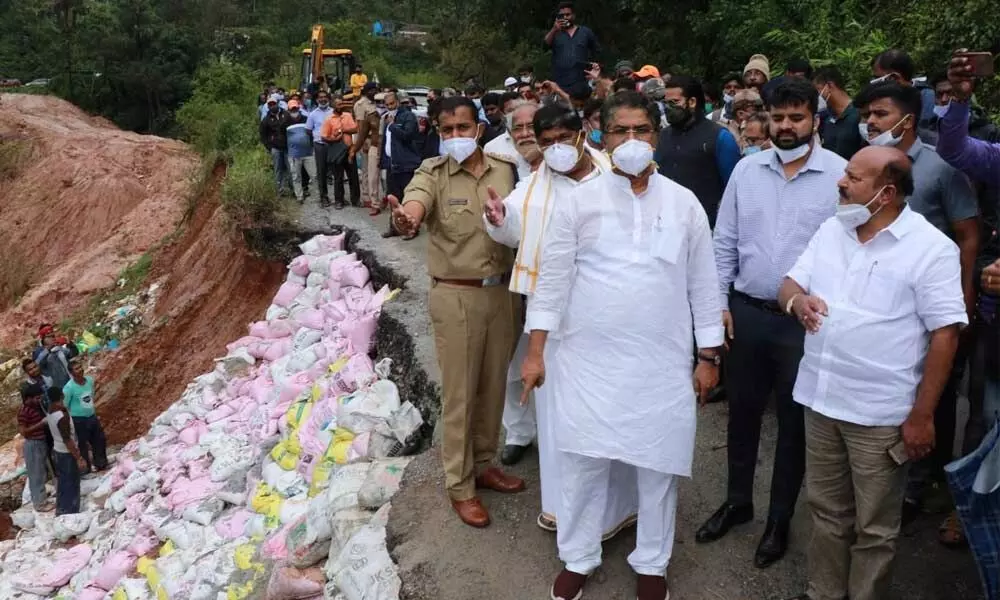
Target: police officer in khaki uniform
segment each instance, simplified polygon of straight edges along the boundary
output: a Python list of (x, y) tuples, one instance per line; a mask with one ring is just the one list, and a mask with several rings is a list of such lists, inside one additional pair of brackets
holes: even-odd
[(525, 482), (491, 465), (497, 452), (506, 387), (507, 370), (520, 331), (520, 298), (507, 291), (514, 256), (510, 249), (493, 241), (486, 233), (481, 216), (491, 188), (504, 197), (512, 191), (516, 181), (516, 166), (514, 162), (482, 151), (477, 144), (485, 126), (477, 120), (478, 111), (472, 101), (463, 97), (443, 98), (439, 120), (442, 156), (424, 161), (405, 190), (402, 206), (394, 196), (389, 196), (393, 223), (403, 235), (415, 233), (423, 222), (429, 232), (427, 268), (433, 280), (429, 303), (443, 385), (443, 440), (441, 449), (447, 490), (455, 510), (467, 525), (485, 528), (491, 520), (476, 493), (476, 487), (507, 493), (523, 491)]

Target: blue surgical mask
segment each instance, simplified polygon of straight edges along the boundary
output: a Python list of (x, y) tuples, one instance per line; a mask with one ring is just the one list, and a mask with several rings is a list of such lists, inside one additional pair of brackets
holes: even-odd
[(947, 113), (950, 107), (950, 103), (942, 106), (936, 105), (932, 108), (934, 113), (939, 119), (943, 119)]
[(589, 138), (592, 143), (597, 144), (602, 144), (602, 131), (598, 129), (592, 129), (589, 134)]
[(743, 156), (747, 156), (761, 152), (761, 148), (759, 146), (751, 145), (743, 149), (742, 154)]

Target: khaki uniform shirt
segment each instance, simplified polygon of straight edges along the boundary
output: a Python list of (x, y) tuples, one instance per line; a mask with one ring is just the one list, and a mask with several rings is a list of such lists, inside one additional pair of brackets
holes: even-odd
[(510, 273), (514, 260), (513, 250), (492, 240), (485, 230), (482, 217), (488, 196), (487, 188), (492, 186), (501, 197), (506, 197), (514, 188), (516, 181), (516, 164), (503, 156), (484, 153), (485, 171), (479, 180), (450, 157), (437, 157), (423, 161), (405, 191), (403, 203), (418, 202), (425, 208), (424, 222), (428, 232), (428, 271), (431, 277), (442, 279), (480, 279)]
[[(362, 95), (355, 103), (353, 107), (353, 116), (360, 129), (361, 123), (367, 119), (373, 114), (377, 115), (377, 109), (374, 103)], [(373, 145), (378, 146), (380, 141), (380, 132), (379, 119), (375, 118), (375, 127), (369, 127), (367, 138), (364, 145), (365, 149)]]

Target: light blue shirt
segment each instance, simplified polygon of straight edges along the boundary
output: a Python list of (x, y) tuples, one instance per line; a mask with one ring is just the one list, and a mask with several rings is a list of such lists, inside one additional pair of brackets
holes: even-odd
[(714, 233), (714, 249), (724, 307), (728, 305), (729, 286), (733, 283), (736, 290), (761, 300), (775, 301), (782, 282), (821, 225), (835, 214), (838, 201), (837, 183), (843, 175), (847, 162), (837, 154), (818, 147), (813, 149), (805, 165), (790, 179), (785, 178), (780, 160), (772, 149), (745, 157), (736, 165), (722, 198)]
[(324, 144), (320, 132), (321, 127), (327, 118), (333, 114), (333, 108), (328, 106), (325, 110), (317, 106), (309, 115), (306, 122), (306, 128), (312, 132), (312, 138), (314, 143), (320, 144)]

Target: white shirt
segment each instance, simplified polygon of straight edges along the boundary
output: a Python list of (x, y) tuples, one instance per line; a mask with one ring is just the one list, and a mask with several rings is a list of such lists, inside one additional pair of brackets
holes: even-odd
[(487, 143), (483, 148), (485, 152), (491, 153), (509, 158), (510, 159), (516, 161), (519, 180), (525, 180), (529, 178), (532, 173), (530, 163), (518, 152), (511, 136), (509, 132), (506, 132)]
[[(62, 411), (56, 411), (46, 415), (45, 419), (52, 435), (53, 441), (53, 449), (57, 452), (68, 454), (69, 452), (62, 435), (57, 425), (65, 413)], [(68, 421), (71, 436), (75, 438), (75, 426), (71, 417)]]
[(575, 202), (577, 188), (611, 169), (611, 165), (605, 154), (585, 146), (594, 166), (593, 170), (580, 181), (575, 180), (549, 169), (544, 162), (526, 179), (520, 180), (515, 188), (503, 201), (505, 208), (505, 216), (500, 226), (493, 226), (484, 216), (483, 221), (487, 232), (494, 241), (517, 249), (510, 287), (512, 292), (528, 295), (532, 294), (540, 268), (541, 253), (545, 231), (550, 223), (555, 202)]
[(639, 197), (633, 193), (627, 179), (609, 172), (577, 187), (570, 202), (555, 202), (551, 223), (545, 230), (540, 273), (527, 313), (527, 329), (563, 333), (559, 348), (547, 370), (560, 421), (555, 443), (560, 451), (616, 460), (668, 474), (690, 476), (694, 445), (696, 404), (691, 380), (695, 339), (699, 347), (715, 347), (723, 345), (722, 315), (709, 224), (704, 210), (692, 192), (661, 175), (652, 174), (647, 190)]
[(923, 217), (906, 206), (897, 219), (865, 244), (860, 244), (855, 230), (848, 231), (837, 218), (828, 219), (819, 229), (788, 275), (810, 294), (822, 298), (830, 309), (817, 334), (806, 335), (804, 352), (793, 392), (794, 400), (830, 418), (866, 426), (900, 426), (911, 412), (929, 345), (930, 332), (950, 325), (967, 323), (960, 277), (959, 248)]

